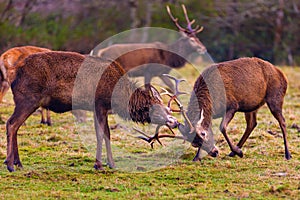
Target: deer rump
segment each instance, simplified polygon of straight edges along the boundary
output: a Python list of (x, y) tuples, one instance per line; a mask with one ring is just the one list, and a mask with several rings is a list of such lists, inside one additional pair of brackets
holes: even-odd
[[(266, 103), (274, 117), (277, 119), (281, 128), (283, 135), (285, 150), (285, 158), (290, 160), (291, 156), (288, 150), (286, 132), (286, 127), (284, 118), (282, 114), (282, 107), (284, 98), (287, 88), (287, 79), (281, 71), (270, 63), (257, 58), (241, 58), (235, 60), (224, 62), (211, 66), (203, 71), (194, 84), (194, 92), (190, 99), (187, 115), (194, 125), (199, 127), (197, 123), (201, 109), (204, 109), (204, 119), (201, 125), (200, 129), (210, 132), (211, 122), (212, 118), (222, 118), (220, 129), (230, 147), (231, 151), (230, 156), (238, 155), (243, 158), (243, 154), (240, 149), (251, 133), (256, 126), (256, 113), (259, 108)], [(237, 146), (234, 146), (227, 135), (226, 128), (234, 116), (235, 112), (244, 112), (247, 124), (247, 128)]]

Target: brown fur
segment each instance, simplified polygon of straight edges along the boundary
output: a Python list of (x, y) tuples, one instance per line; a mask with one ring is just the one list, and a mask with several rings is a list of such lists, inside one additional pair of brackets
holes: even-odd
[(128, 72), (129, 76), (135, 77), (144, 76), (145, 84), (150, 83), (153, 77), (160, 77), (170, 89), (174, 87), (170, 80), (161, 74), (168, 74), (172, 68), (179, 68), (184, 66), (187, 62), (186, 58), (192, 53), (198, 51), (202, 53), (206, 51), (205, 47), (199, 40), (195, 35), (189, 35), (182, 33), (184, 35), (172, 44), (168, 45), (160, 42), (149, 43), (133, 44), (116, 44), (106, 48), (92, 53), (98, 56), (101, 56), (115, 60), (122, 64), (126, 72)]
[[(285, 120), (282, 114), (282, 107), (284, 98), (287, 88), (287, 79), (281, 71), (270, 63), (257, 58), (241, 58), (239, 59), (220, 63), (212, 66), (203, 71), (195, 83), (194, 88), (195, 93), (191, 98), (188, 109), (188, 115), (195, 124), (199, 118), (199, 111), (204, 108), (204, 119), (201, 125), (206, 131), (210, 132), (211, 122), (212, 118), (223, 118), (220, 129), (229, 145), (232, 152), (230, 156), (238, 154), (241, 158), (244, 155), (240, 149), (251, 133), (257, 124), (256, 119), (256, 114), (259, 108), (266, 103), (274, 116), (278, 121), (283, 134), (285, 150), (285, 158), (290, 160), (291, 156), (288, 147)], [(234, 116), (235, 112), (244, 112), (247, 124), (246, 130), (238, 144), (234, 146), (227, 135), (226, 129), (228, 124)]]
[[(0, 59), (2, 62), (0, 65), (2, 65), (1, 69), (1, 73), (6, 77), (5, 83), (6, 81), (10, 86), (15, 79), (17, 68), (17, 66), (21, 66), (20, 63), (23, 62), (26, 57), (32, 54), (40, 52), (46, 52), (51, 50), (49, 49), (32, 46), (23, 46), (21, 47), (15, 47), (8, 50), (1, 55)], [(47, 121), (44, 116), (45, 111), (43, 108), (41, 111), (41, 123), (46, 123), (51, 124), (50, 114), (48, 110), (47, 112)], [(7, 89), (3, 90), (0, 91), (1, 101), (7, 92), (9, 88), (10, 87), (8, 85)], [(3, 81), (2, 84), (4, 83)]]
[(19, 157), (17, 143), (17, 130), (26, 119), (40, 106), (59, 113), (69, 111), (73, 109), (80, 109), (89, 110), (94, 112), (95, 125), (97, 140), (97, 150), (95, 168), (102, 169), (101, 159), (102, 157), (102, 141), (105, 140), (108, 160), (110, 167), (114, 167), (114, 163), (110, 145), (110, 132), (108, 126), (107, 115), (109, 110), (113, 108), (115, 113), (119, 114), (121, 117), (142, 123), (149, 122), (160, 124), (166, 124), (175, 122), (161, 102), (157, 91), (152, 87), (148, 90), (143, 90), (134, 86), (128, 80), (124, 75), (124, 71), (118, 63), (105, 60), (101, 58), (86, 57), (77, 53), (67, 52), (53, 52), (34, 54), (25, 59), (24, 63), (18, 68), (16, 80), (12, 84), (12, 89), (16, 106), (14, 112), (7, 122), (7, 158), (6, 163), (9, 171), (14, 171), (13, 164), (22, 166)]
[(6, 67), (7, 73), (7, 79), (10, 84), (15, 80), (15, 77), (17, 68), (15, 67), (20, 66), (21, 66), (20, 63), (24, 61), (25, 58), (32, 54), (40, 52), (47, 52), (51, 51), (50, 49), (37, 47), (33, 46), (23, 46), (21, 47), (15, 47), (8, 50), (2, 54), (0, 58), (3, 62), (5, 69)]
[[(6, 82), (10, 85), (15, 80), (18, 67), (22, 67), (23, 65), (22, 64), (26, 58), (30, 55), (34, 54), (35, 53), (48, 52), (52, 51), (50, 49), (33, 46), (22, 46), (20, 47), (15, 47), (8, 50), (1, 55), (0, 60), (0, 66), (2, 63), (1, 69), (1, 73), (5, 77), (6, 77), (5, 81), (1, 81), (2, 85)], [(52, 121), (51, 123), (50, 111), (42, 108), (41, 113), (41, 123), (51, 125)], [(81, 111), (75, 111), (71, 111), (78, 121), (85, 121), (86, 113), (85, 113)], [(5, 95), (9, 87), (7, 87), (7, 89), (2, 89), (0, 92), (0, 99), (1, 101), (4, 95)]]

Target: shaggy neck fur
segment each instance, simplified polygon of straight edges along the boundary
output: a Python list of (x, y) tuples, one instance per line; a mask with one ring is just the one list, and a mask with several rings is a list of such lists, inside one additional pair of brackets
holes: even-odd
[(212, 111), (212, 101), (210, 95), (209, 90), (201, 74), (200, 76), (195, 83), (188, 107), (187, 115), (188, 117), (191, 121), (194, 126), (196, 125), (196, 124), (200, 119), (201, 110), (203, 109), (204, 120), (202, 122), (202, 127), (206, 130), (208, 130), (211, 125)]

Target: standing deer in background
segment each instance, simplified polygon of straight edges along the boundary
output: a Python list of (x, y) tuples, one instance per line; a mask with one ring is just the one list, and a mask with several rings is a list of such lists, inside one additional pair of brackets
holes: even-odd
[[(232, 152), (228, 155), (232, 157), (236, 155), (243, 158), (243, 153), (241, 149), (243, 145), (257, 124), (256, 115), (259, 108), (266, 103), (274, 117), (278, 121), (283, 134), (285, 153), (285, 157), (287, 160), (291, 159), (291, 155), (288, 149), (287, 134), (285, 120), (282, 113), (282, 108), (287, 86), (287, 80), (284, 74), (270, 63), (257, 58), (242, 58), (234, 60), (220, 63), (212, 66), (204, 70), (195, 83), (188, 107), (187, 116), (195, 127), (196, 132), (207, 134), (212, 134), (212, 118), (218, 118), (222, 117), (222, 121), (220, 125), (220, 129), (226, 140)], [(236, 112), (244, 112), (247, 125), (246, 129), (242, 137), (235, 147), (227, 135), (227, 127)], [(190, 126), (179, 124), (179, 130), (184, 134), (190, 131)], [(202, 139), (196, 134), (195, 141)], [(199, 121), (201, 114), (200, 114), (203, 109), (203, 117)], [(199, 156), (199, 150), (198, 152), (194, 160)]]
[(179, 68), (184, 66), (187, 62), (186, 58), (195, 51), (201, 54), (206, 53), (206, 48), (197, 37), (196, 34), (202, 31), (203, 27), (196, 26), (193, 30), (192, 25), (195, 21), (195, 20), (190, 21), (184, 4), (182, 6), (187, 23), (187, 28), (181, 27), (178, 22), (178, 19), (173, 17), (169, 8), (167, 5), (167, 10), (169, 15), (179, 30), (182, 36), (172, 44), (168, 45), (160, 42), (146, 43), (120, 44), (115, 44), (103, 49), (100, 49), (98, 52), (92, 51), (91, 55), (99, 56), (115, 60), (120, 63), (126, 72), (128, 72), (129, 76), (135, 77), (144, 76), (144, 84), (150, 83), (153, 77), (159, 77), (170, 89), (174, 89), (172, 82), (166, 77), (161, 75), (170, 73), (172, 68)]
[(92, 57), (70, 52), (57, 52), (53, 51), (36, 54), (32, 54), (18, 67), (17, 76), (11, 87), (13, 93), (16, 106), (14, 112), (7, 122), (7, 158), (5, 162), (9, 171), (14, 171), (14, 166), (23, 167), (19, 158), (17, 139), (17, 132), (22, 123), (40, 106), (55, 112), (61, 113), (75, 109), (81, 109), (93, 111), (97, 142), (96, 162), (93, 168), (102, 170), (102, 143), (104, 138), (106, 146), (108, 163), (110, 167), (115, 167), (110, 144), (110, 131), (108, 125), (108, 111), (112, 109), (116, 113), (125, 119), (130, 119), (136, 122), (143, 123), (165, 124), (171, 128), (175, 127), (178, 123), (176, 119), (170, 115), (169, 109), (162, 104), (162, 100), (157, 90), (150, 86), (145, 89), (138, 88), (128, 80), (123, 69), (117, 62), (113, 62), (100, 58)]
[[(30, 55), (36, 53), (44, 52), (48, 52), (51, 51), (50, 49), (32, 46), (23, 46), (21, 47), (15, 47), (8, 50), (1, 55), (0, 60), (0, 71), (2, 79), (0, 82), (1, 82), (0, 96), (0, 101), (1, 103), (3, 97), (6, 93), (8, 91), (9, 87), (14, 80), (15, 80), (17, 68), (23, 65), (20, 64), (24, 61), (25, 57), (26, 58)], [(51, 122), (50, 111), (42, 108), (41, 113), (41, 123), (51, 125)], [(85, 121), (85, 113), (81, 111), (74, 110), (73, 113), (77, 120), (81, 122)], [(45, 117), (45, 111), (46, 113), (46, 120)]]

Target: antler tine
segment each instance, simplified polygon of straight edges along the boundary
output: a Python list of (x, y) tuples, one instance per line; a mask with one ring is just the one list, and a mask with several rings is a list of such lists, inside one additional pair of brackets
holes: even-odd
[(182, 8), (187, 22), (190, 23), (190, 20), (189, 20), (186, 8), (184, 4), (182, 4)]
[(154, 136), (152, 137), (148, 136), (147, 134), (140, 130), (136, 128), (132, 128), (136, 131), (140, 133), (146, 137), (140, 136), (136, 137), (140, 139), (141, 139), (149, 143), (150, 143), (152, 150), (153, 148), (153, 147), (155, 140), (161, 145), (163, 145), (159, 139), (160, 138), (168, 137), (169, 138), (174, 138), (178, 139), (187, 140), (187, 138), (180, 136), (176, 136), (172, 129), (168, 126), (167, 126), (172, 133), (174, 135), (167, 134), (159, 135), (159, 131), (160, 125), (158, 125), (156, 129), (156, 132)]
[(167, 4), (166, 9), (167, 7), (167, 11), (170, 17), (175, 24), (176, 26), (179, 30), (180, 31), (181, 31), (185, 32), (186, 30), (186, 29), (180, 26), (178, 22), (178, 18), (174, 18), (174, 17), (171, 12), (170, 8)]
[(176, 87), (175, 85), (175, 90), (176, 90), (174, 95), (171, 95), (168, 91), (164, 89), (165, 93), (169, 96), (171, 97), (168, 103), (168, 107), (170, 108), (171, 102), (174, 100), (180, 109), (180, 111), (186, 121), (190, 127), (190, 133), (193, 133), (195, 128), (194, 127), (191, 122), (189, 118), (187, 117), (186, 112), (183, 107), (183, 106), (180, 101), (179, 101), (177, 97), (182, 94), (188, 94), (184, 92), (180, 92), (178, 89), (178, 86), (180, 82), (185, 81), (184, 79), (178, 79), (173, 76), (172, 76), (168, 74), (163, 74), (163, 76), (166, 76), (175, 81)]
[(179, 83), (187, 80), (183, 79), (178, 79), (175, 77), (168, 74), (163, 74), (163, 76), (165, 76), (175, 81), (175, 92), (174, 96), (178, 96), (183, 94), (187, 94), (188, 93), (184, 92), (179, 91)]
[(191, 26), (192, 26), (192, 24), (196, 21), (194, 20), (190, 21), (189, 17), (188, 16), (186, 8), (184, 4), (182, 4), (182, 8), (187, 22), (188, 23), (187, 27), (189, 31), (194, 32), (194, 31)]
[(197, 25), (195, 29), (192, 28), (192, 24), (196, 23), (195, 22), (195, 20), (194, 18), (191, 22), (188, 16), (186, 8), (184, 4), (182, 4), (182, 8), (187, 22), (188, 23), (187, 27), (190, 32), (193, 33), (197, 34), (198, 33), (202, 31), (203, 29), (202, 25), (200, 29), (199, 30), (199, 25)]
[(204, 28), (203, 27), (202, 25), (198, 30), (195, 31), (195, 34), (202, 32)]

